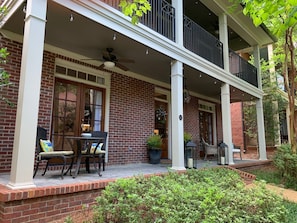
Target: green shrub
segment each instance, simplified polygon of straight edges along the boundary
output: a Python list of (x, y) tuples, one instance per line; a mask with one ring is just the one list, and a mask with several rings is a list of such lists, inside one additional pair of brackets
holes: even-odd
[(108, 185), (100, 197), (96, 198), (97, 204), (94, 210), (94, 222), (134, 222), (141, 223), (153, 222), (172, 223), (185, 222), (189, 223), (194, 222), (212, 223), (229, 222), (286, 222), (286, 210), (283, 204), (283, 200), (278, 196), (265, 189), (263, 185), (250, 189), (246, 189), (244, 184), (237, 172), (224, 168), (209, 168), (200, 170), (190, 170), (183, 174), (172, 172), (164, 176), (155, 176), (148, 178), (142, 176), (126, 179), (120, 179), (113, 183)]
[(293, 154), (291, 150), (291, 146), (288, 144), (283, 144), (279, 147), (278, 147), (276, 152), (273, 158), (273, 162), (275, 166), (283, 178), (284, 184), (287, 188), (292, 188), (296, 190), (297, 190), (297, 154)]

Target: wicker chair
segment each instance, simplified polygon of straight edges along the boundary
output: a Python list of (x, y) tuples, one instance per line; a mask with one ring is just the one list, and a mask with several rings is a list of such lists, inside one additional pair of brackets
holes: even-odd
[(201, 138), (202, 144), (204, 149), (205, 157), (204, 155), (204, 160), (206, 160), (208, 155), (212, 155), (217, 156), (218, 154), (218, 147), (214, 145), (211, 145), (205, 142), (204, 138)]

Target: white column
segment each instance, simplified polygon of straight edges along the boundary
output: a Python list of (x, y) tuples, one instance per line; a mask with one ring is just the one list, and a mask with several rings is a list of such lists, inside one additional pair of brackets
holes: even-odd
[(25, 23), (21, 68), (16, 120), (12, 159), (12, 163), (10, 181), (7, 186), (13, 189), (20, 189), (24, 188), (35, 187), (33, 180), (33, 171), (35, 155), (35, 146), (37, 127), (39, 104), (39, 99), (41, 80), (42, 63), (43, 57), (44, 39), (46, 18), (47, 0), (28, 0), (27, 3)]
[[(224, 143), (228, 144), (228, 149), (226, 157), (226, 163), (229, 164), (234, 164), (232, 148), (233, 148), (232, 135), (231, 111), (230, 100), (230, 88), (229, 84), (223, 84), (221, 88), (221, 99), (222, 117), (223, 139)], [(220, 40), (223, 44), (223, 52), (224, 68), (228, 73), (229, 71), (229, 56), (228, 35), (227, 18), (226, 14), (222, 14), (220, 15), (219, 16), (219, 32)]]
[[(259, 155), (259, 159), (261, 160), (265, 160), (267, 159), (266, 150), (265, 129), (264, 124), (264, 118), (263, 105), (262, 98), (261, 98), (256, 101), (257, 126), (258, 128), (258, 137)], [(254, 57), (254, 65), (255, 65), (257, 69), (258, 82), (258, 86), (261, 90), (262, 88), (261, 69), (260, 57), (260, 53), (259, 46), (258, 45), (253, 47)]]
[(231, 117), (230, 98), (230, 88), (229, 84), (222, 84), (221, 91), (222, 114), (222, 121), (223, 137), (223, 141), (228, 145), (228, 149), (226, 159), (226, 163), (230, 165), (230, 164), (234, 164), (233, 158), (233, 154), (232, 149), (233, 149), (232, 136), (232, 130)]
[(228, 73), (229, 71), (229, 54), (228, 37), (228, 31), (227, 22), (227, 18), (226, 14), (221, 14), (219, 17), (219, 36), (220, 40), (223, 44), (223, 52), (224, 70), (226, 70)]
[(172, 61), (171, 68), (171, 102), (172, 120), (171, 118), (172, 124), (172, 169), (177, 170), (185, 170), (184, 159), (184, 139), (183, 135), (184, 131), (183, 120), (183, 64), (178, 61)]
[(175, 41), (178, 45), (183, 46), (183, 0), (172, 0), (172, 5), (175, 9), (175, 33), (176, 39)]
[(265, 133), (264, 122), (263, 110), (262, 99), (258, 99), (256, 102), (256, 111), (257, 117), (258, 135), (259, 153), (259, 160), (267, 160), (266, 149)]

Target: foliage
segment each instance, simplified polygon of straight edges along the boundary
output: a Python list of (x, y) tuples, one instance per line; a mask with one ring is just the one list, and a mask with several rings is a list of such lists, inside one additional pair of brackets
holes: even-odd
[(192, 140), (192, 135), (190, 133), (186, 132), (184, 132), (184, 141), (185, 145), (190, 141)]
[[(6, 60), (9, 54), (7, 50), (7, 48), (0, 48), (0, 84), (0, 91), (5, 87), (11, 84), (10, 80), (9, 79), (10, 76), (9, 73), (2, 68), (2, 65), (6, 63)], [(8, 100), (8, 99), (4, 97), (0, 94), (0, 100), (4, 101), (7, 104), (11, 106), (13, 106), (13, 103)], [(5, 7), (0, 7), (0, 17), (6, 14), (7, 10), (7, 8)], [(1, 22), (1, 18), (0, 20)]]
[(149, 148), (149, 149), (154, 148), (154, 149), (158, 148), (161, 149), (162, 141), (162, 140), (161, 136), (156, 134), (153, 134), (151, 135), (147, 138), (146, 143)]
[(185, 173), (181, 174), (173, 172), (163, 176), (153, 176), (148, 178), (141, 176), (125, 179), (120, 179), (106, 187), (101, 196), (96, 198), (97, 204), (94, 209), (94, 222), (170, 222), (172, 223), (185, 222), (189, 223), (200, 222), (208, 223), (213, 222), (286, 222), (286, 216), (287, 212), (283, 204), (282, 198), (269, 191), (262, 185), (250, 189), (246, 189), (243, 182), (237, 172), (224, 168), (208, 168), (200, 170), (190, 170)]
[(140, 18), (149, 11), (151, 10), (151, 6), (148, 0), (121, 0), (119, 5), (122, 9), (122, 12), (126, 15), (132, 18), (131, 19), (132, 24), (138, 24)]
[[(275, 117), (278, 114), (281, 120), (284, 116), (284, 111), (286, 103), (282, 97), (279, 93), (278, 86), (276, 80), (277, 79), (273, 80), (273, 75), (270, 71), (272, 65), (267, 61), (261, 60), (262, 82), (262, 87), (264, 92), (263, 101), (264, 122), (265, 130), (266, 144), (276, 145), (274, 140), (278, 137), (279, 131), (278, 123)], [(244, 102), (243, 111), (244, 112), (245, 132), (251, 139), (257, 139), (257, 123), (255, 102)], [(253, 63), (253, 56), (251, 59), (251, 63)]]
[(263, 24), (265, 24), (271, 32), (284, 41), (278, 43), (281, 47), (282, 51), (280, 52), (281, 58), (280, 62), (281, 68), (281, 73), (284, 78), (284, 84), (288, 97), (290, 114), (289, 112), (289, 138), (292, 145), (291, 149), (295, 154), (297, 151), (297, 122), (295, 109), (296, 83), (296, 51), (295, 53), (296, 33), (295, 29), (297, 22), (297, 0), (261, 0), (263, 1), (255, 0), (228, 0), (236, 4), (240, 3), (244, 6), (243, 13), (251, 18), (256, 26)]
[[(268, 183), (271, 183), (277, 185), (282, 185), (282, 177), (280, 173), (274, 168), (270, 168), (268, 171), (265, 167), (265, 169), (260, 169), (248, 171), (249, 172), (255, 175), (256, 175), (256, 180), (264, 181)], [(284, 205), (288, 213), (286, 218), (286, 222), (297, 222), (297, 203), (291, 202), (287, 200), (284, 200)], [(288, 151), (290, 151), (290, 148), (288, 148)]]
[(283, 144), (279, 147), (278, 147), (273, 159), (274, 164), (279, 172), (279, 173), (283, 178), (284, 183), (286, 187), (291, 188), (297, 190), (297, 171), (296, 173), (297, 165), (297, 154), (292, 153), (290, 144)]
[(288, 201), (284, 201), (284, 205), (288, 212), (287, 218), (287, 222), (297, 222), (297, 203), (290, 202)]

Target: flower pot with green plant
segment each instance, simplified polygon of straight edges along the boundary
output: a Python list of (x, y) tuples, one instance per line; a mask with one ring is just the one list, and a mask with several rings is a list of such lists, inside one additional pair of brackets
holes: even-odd
[(162, 150), (161, 146), (162, 144), (162, 139), (160, 135), (153, 134), (147, 138), (146, 143), (147, 144), (149, 153), (150, 161), (151, 164), (156, 164), (160, 163), (161, 156)]

